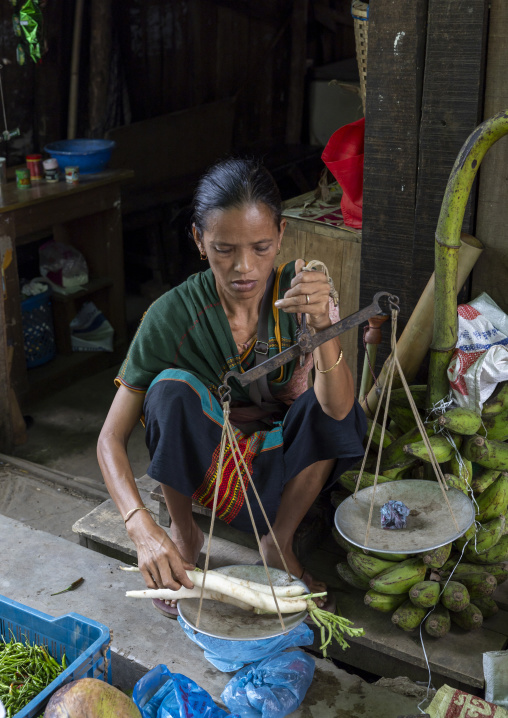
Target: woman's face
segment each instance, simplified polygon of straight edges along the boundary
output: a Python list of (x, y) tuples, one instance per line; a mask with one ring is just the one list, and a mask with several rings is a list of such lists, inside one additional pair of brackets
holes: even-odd
[(251, 300), (262, 296), (266, 283), (274, 264), (275, 257), (279, 249), (286, 221), (282, 219), (280, 231), (277, 226), (272, 212), (263, 202), (221, 211), (217, 210), (209, 215), (206, 228), (201, 239), (193, 226), (193, 235), (199, 250), (206, 253), (216, 281), (218, 292), (238, 301)]

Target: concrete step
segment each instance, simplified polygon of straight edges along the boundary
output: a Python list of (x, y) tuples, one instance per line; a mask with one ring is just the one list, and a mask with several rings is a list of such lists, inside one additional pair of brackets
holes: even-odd
[[(27, 527), (20, 522), (0, 516), (0, 539), (1, 553), (0, 594), (54, 616), (59, 616), (72, 611), (98, 621), (109, 627), (113, 634), (112, 653), (113, 683), (128, 690), (147, 670), (162, 662), (171, 670), (188, 676), (210, 693), (215, 701), (220, 705), (220, 694), (233, 674), (221, 673), (205, 660), (201, 649), (186, 638), (177, 621), (167, 619), (153, 609), (150, 601), (127, 599), (124, 591), (141, 587), (143, 582), (139, 574), (120, 571), (121, 562), (44, 532)], [(374, 715), (378, 718), (392, 718), (399, 715), (417, 714), (417, 699), (399, 695), (387, 689), (370, 684), (322, 659), (316, 659), (316, 669), (313, 682), (300, 708), (291, 715), (297, 718), (336, 718), (343, 715), (352, 718), (363, 718)], [(76, 591), (54, 596), (49, 595), (64, 588), (81, 577), (86, 580)]]

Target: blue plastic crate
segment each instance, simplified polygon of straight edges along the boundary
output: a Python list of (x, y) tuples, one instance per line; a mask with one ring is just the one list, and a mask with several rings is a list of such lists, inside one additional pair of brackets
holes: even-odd
[(27, 704), (24, 709), (16, 714), (16, 718), (34, 718), (42, 713), (52, 694), (63, 685), (80, 678), (87, 677), (105, 680), (111, 684), (111, 668), (110, 635), (109, 629), (104, 625), (75, 613), (71, 613), (55, 618), (0, 595), (0, 639), (11, 640), (11, 631), (16, 639), (24, 642), (25, 635), (31, 644), (44, 645), (51, 656), (61, 663), (62, 656), (65, 652), (68, 667), (44, 690)]

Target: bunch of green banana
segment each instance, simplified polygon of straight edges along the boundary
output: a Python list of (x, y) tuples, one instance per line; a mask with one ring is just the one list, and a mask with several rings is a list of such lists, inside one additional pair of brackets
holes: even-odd
[(410, 406), (400, 406), (393, 403), (390, 399), (390, 404), (388, 410), (388, 415), (393, 422), (404, 432), (411, 430), (415, 426), (416, 422), (413, 412)]
[(474, 537), (468, 543), (464, 551), (464, 555), (466, 560), (479, 554), (483, 554), (498, 543), (505, 532), (506, 521), (505, 517), (502, 513), (501, 515), (489, 521), (479, 525), (476, 529)]
[(504, 442), (487, 439), (479, 435), (468, 436), (464, 443), (462, 450), (463, 456), (471, 461), (475, 462), (481, 466), (502, 471), (508, 471), (508, 443)]
[[(382, 469), (386, 469), (398, 466), (406, 466), (418, 459), (415, 457), (409, 457), (404, 450), (404, 446), (421, 441), (422, 437), (420, 432), (417, 426), (413, 426), (410, 430), (391, 443), (389, 447), (382, 452), (382, 461), (381, 465)], [(429, 437), (435, 434), (433, 426), (429, 424), (425, 425), (426, 432)]]
[(499, 413), (483, 418), (483, 425), (486, 431), (486, 438), (490, 440), (505, 441), (508, 439), (508, 409)]
[[(355, 491), (359, 474), (358, 471), (350, 470), (345, 472), (340, 476), (339, 480), (342, 485), (352, 493)], [(359, 489), (362, 489), (374, 485), (375, 475), (364, 471), (360, 480)], [(391, 481), (392, 479), (383, 475), (379, 475), (377, 481), (379, 484)]]
[(463, 610), (450, 612), (450, 616), (451, 620), (464, 630), (475, 630), (481, 628), (483, 621), (483, 615), (476, 605), (469, 603)]
[(375, 610), (385, 613), (391, 613), (407, 600), (407, 594), (395, 595), (397, 594), (390, 595), (377, 592), (371, 589), (365, 594), (364, 603)]
[(460, 576), (460, 583), (466, 587), (468, 591), (470, 599), (474, 599), (480, 597), (491, 596), (497, 587), (497, 582), (494, 576), (486, 572), (484, 573), (478, 573), (464, 574)]
[(377, 558), (373, 556), (365, 554), (362, 552), (355, 552), (353, 551), (347, 554), (347, 561), (352, 570), (359, 575), (371, 579), (387, 569), (389, 570), (399, 566), (401, 564)]
[(340, 562), (336, 564), (336, 569), (341, 579), (351, 586), (363, 590), (369, 590), (369, 578), (361, 576), (351, 569), (347, 563)]
[[(413, 399), (418, 409), (425, 411), (427, 406), (427, 385), (413, 385), (409, 387)], [(410, 408), (409, 401), (404, 386), (396, 389), (392, 389), (390, 396), (390, 405), (395, 405)]]
[(481, 493), (477, 499), (478, 510), (477, 519), (481, 522), (489, 521), (501, 515), (505, 515), (508, 510), (508, 472), (502, 472), (500, 476), (486, 489)]
[(463, 435), (472, 435), (477, 433), (482, 423), (482, 417), (473, 411), (461, 408), (454, 408), (441, 415), (438, 420), (439, 425), (455, 433)]
[(452, 544), (450, 543), (445, 545), (431, 551), (423, 556), (422, 560), (425, 565), (430, 568), (441, 568), (449, 558), (452, 548)]
[(456, 475), (448, 473), (445, 473), (444, 476), (446, 483), (449, 488), (454, 488), (462, 491), (465, 495), (469, 495), (469, 484), (462, 478)]
[(500, 383), (492, 395), (484, 404), (482, 412), (482, 416), (484, 419), (502, 413), (508, 409), (508, 381)]
[(438, 602), (441, 588), (439, 583), (435, 581), (428, 581), (423, 581), (416, 584), (412, 587), (409, 593), (409, 599), (414, 605), (424, 608), (429, 608), (436, 605)]
[(459, 557), (455, 556), (447, 561), (439, 571), (441, 578), (448, 578), (453, 569), (453, 575), (455, 579), (460, 581), (460, 577), (465, 574), (478, 573), (483, 573), (487, 572), (495, 577), (498, 585), (501, 585), (508, 577), (508, 562), (502, 562), (485, 566), (467, 562), (461, 562), (457, 564)]
[(471, 484), (473, 475), (472, 462), (462, 457), (459, 458), (455, 452), (451, 458), (449, 464), (449, 472), (457, 477), (464, 482), (468, 489)]
[(461, 582), (450, 580), (446, 583), (441, 584), (442, 593), (441, 594), (441, 602), (449, 611), (456, 612), (464, 610), (469, 605), (470, 601), (469, 593), (466, 587)]
[(387, 594), (403, 594), (408, 593), (413, 586), (417, 583), (424, 580), (427, 568), (420, 557), (415, 557), (391, 565), (380, 572), (374, 575), (370, 582), (370, 587), (376, 591)]
[(424, 626), (426, 633), (432, 637), (439, 638), (445, 636), (450, 630), (451, 624), (450, 613), (446, 607), (441, 603), (439, 603), (425, 621)]
[[(438, 463), (443, 463), (449, 461), (454, 454), (454, 448), (445, 436), (440, 434), (429, 437), (429, 442)], [(404, 446), (404, 452), (417, 458), (427, 462), (432, 461), (426, 445), (423, 441), (418, 441)], [(455, 435), (454, 438), (457, 448), (460, 448), (461, 438), (459, 435)]]
[[(376, 422), (372, 436), (371, 443), (372, 446), (377, 448), (380, 446), (381, 440), (382, 426)], [(383, 440), (383, 449), (385, 449), (396, 439), (385, 426), (385, 432)], [(370, 437), (372, 429), (374, 422), (369, 418), (367, 418), (367, 432), (366, 437)]]
[(473, 491), (476, 496), (480, 494), (488, 488), (499, 476), (501, 472), (495, 469), (490, 469), (484, 468), (481, 473), (473, 477), (471, 484)]
[(426, 608), (414, 605), (411, 601), (407, 600), (394, 611), (391, 618), (392, 622), (404, 631), (411, 631), (417, 628), (428, 612)]

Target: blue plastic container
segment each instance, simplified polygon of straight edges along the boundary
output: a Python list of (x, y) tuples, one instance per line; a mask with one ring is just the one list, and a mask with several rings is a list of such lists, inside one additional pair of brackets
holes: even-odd
[(111, 684), (111, 670), (110, 633), (108, 628), (104, 625), (75, 613), (71, 613), (55, 618), (0, 595), (0, 638), (10, 642), (12, 633), (17, 640), (25, 642), (25, 636), (31, 644), (44, 645), (51, 656), (61, 663), (62, 656), (65, 652), (68, 667), (54, 681), (20, 711), (16, 714), (16, 718), (34, 718), (42, 713), (53, 693), (66, 683), (85, 677), (104, 680)]
[(111, 158), (112, 151), (115, 146), (115, 142), (110, 140), (98, 139), (73, 139), (57, 141), (49, 144), (43, 149), (52, 157), (57, 159), (60, 168), (63, 172), (67, 166), (79, 166), (79, 174), (88, 174), (100, 172), (104, 170)]
[(25, 356), (27, 368), (33, 368), (41, 365), (49, 361), (55, 356), (56, 348), (49, 290), (39, 294), (29, 297), (21, 302), (22, 322)]

